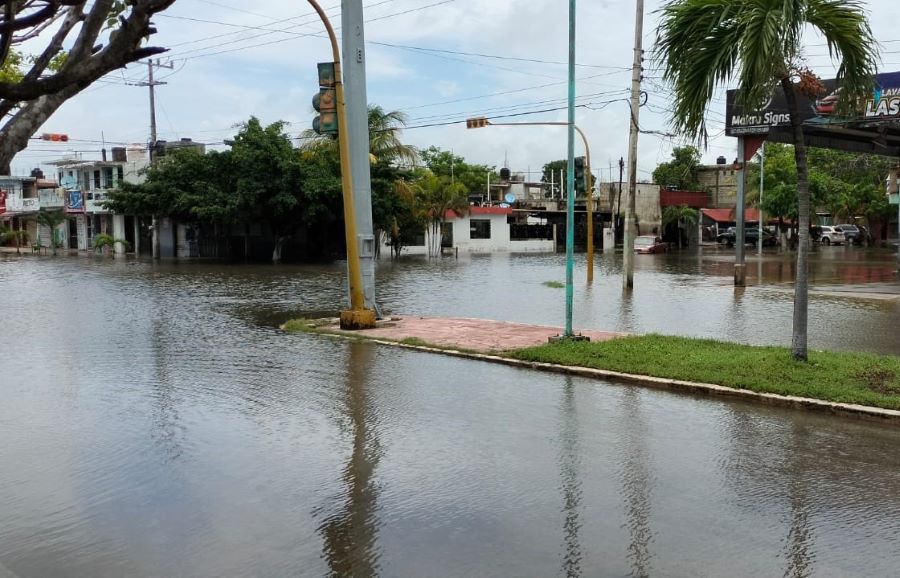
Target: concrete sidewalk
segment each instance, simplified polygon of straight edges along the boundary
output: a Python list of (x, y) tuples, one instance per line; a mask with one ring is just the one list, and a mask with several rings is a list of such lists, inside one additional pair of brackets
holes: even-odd
[[(330, 332), (374, 339), (381, 339), (393, 341), (411, 340), (415, 339), (436, 346), (457, 348), (484, 353), (494, 353), (513, 349), (546, 344), (549, 338), (563, 333), (560, 328), (481, 319), (407, 316), (396, 316), (378, 323), (376, 328), (358, 331), (341, 331), (336, 321), (322, 327)], [(575, 334), (581, 334), (588, 337), (593, 341), (606, 341), (626, 334), (591, 330), (575, 330)]]

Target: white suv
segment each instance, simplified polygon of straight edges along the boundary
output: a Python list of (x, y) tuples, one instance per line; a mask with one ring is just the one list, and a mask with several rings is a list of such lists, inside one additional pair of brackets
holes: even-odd
[(831, 226), (821, 226), (820, 241), (823, 245), (842, 244), (846, 241), (843, 232)]

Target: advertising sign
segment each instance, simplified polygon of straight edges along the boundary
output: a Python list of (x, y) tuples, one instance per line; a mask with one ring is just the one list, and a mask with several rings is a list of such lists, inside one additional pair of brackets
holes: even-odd
[(6, 206), (7, 192), (4, 190), (0, 189), (0, 214), (2, 214), (6, 212)]
[(78, 190), (71, 190), (66, 192), (66, 212), (84, 212), (84, 200), (82, 192)]
[[(840, 94), (840, 88), (834, 79), (823, 79), (824, 91), (815, 99), (798, 94), (798, 103), (801, 122), (806, 125), (818, 125), (826, 128), (829, 124), (866, 123), (873, 123), (891, 120), (900, 120), (900, 71), (876, 75), (872, 95), (858, 103), (855, 117), (836, 117), (836, 109)], [(790, 126), (790, 119), (783, 91), (778, 85), (769, 101), (758, 110), (746, 111), (736, 102), (738, 90), (728, 90), (726, 101), (726, 136), (764, 135), (774, 128), (786, 128)]]

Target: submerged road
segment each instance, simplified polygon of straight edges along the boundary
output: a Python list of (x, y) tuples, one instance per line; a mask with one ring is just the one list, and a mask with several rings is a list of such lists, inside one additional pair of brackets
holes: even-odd
[[(276, 330), (285, 317), (329, 309), (343, 286), (342, 266), (308, 267), (164, 265), (96, 259), (0, 256), (5, 337), (0, 386), (0, 572), (22, 577), (177, 576), (552, 576), (893, 575), (900, 563), (900, 430), (819, 415), (573, 378)], [(617, 294), (616, 263), (602, 264), (590, 294), (577, 290), (576, 315), (589, 316), (597, 329), (724, 335), (746, 342), (782, 341), (791, 300), (779, 280), (735, 294), (714, 256), (638, 259), (637, 290), (628, 303)], [(562, 291), (541, 285), (562, 276), (559, 257), (496, 257), (386, 264), (379, 271), (383, 301), (393, 310), (559, 324)], [(826, 296), (812, 298), (812, 345), (897, 352), (898, 307), (895, 302)], [(828, 263), (821, 278), (841, 268)]]

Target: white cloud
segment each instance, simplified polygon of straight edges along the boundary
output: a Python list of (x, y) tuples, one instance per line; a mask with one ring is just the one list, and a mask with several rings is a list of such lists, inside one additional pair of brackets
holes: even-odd
[[(526, 59), (513, 60), (421, 51), (373, 44), (366, 46), (370, 101), (409, 113), (412, 126), (436, 124), (482, 114), (497, 116), (565, 106), (567, 66), (525, 60), (564, 62), (567, 57), (567, 6), (557, 0), (458, 0), (417, 10), (440, 0), (368, 0), (366, 35), (368, 41)], [(315, 64), (331, 56), (321, 25), (304, 3), (293, 0), (273, 0), (251, 4), (228, 0), (178, 0), (165, 16), (154, 19), (159, 30), (152, 43), (173, 48), (162, 60), (173, 59), (178, 70), (158, 90), (158, 125), (162, 138), (191, 137), (213, 143), (233, 133), (230, 127), (254, 114), (266, 122), (284, 118), (297, 133), (308, 125), (313, 115), (309, 101), (316, 89)], [(634, 18), (633, 1), (579, 2), (576, 58), (579, 63), (577, 91), (580, 104), (593, 103), (593, 109), (578, 107), (575, 120), (590, 137), (594, 165), (609, 173), (609, 164), (626, 155), (629, 123), (626, 99), (630, 81)], [(512, 169), (538, 171), (543, 163), (566, 155), (565, 129), (544, 127), (468, 130), (462, 124), (408, 130), (404, 138), (419, 146), (437, 145), (475, 161), (500, 166), (507, 154)], [(145, 142), (149, 137), (148, 89), (98, 83), (68, 103), (47, 124), (47, 130), (95, 140), (102, 133), (108, 141)], [(668, 91), (648, 61), (644, 86), (649, 101), (641, 111), (641, 128), (648, 130), (667, 130)], [(680, 140), (642, 133), (639, 143), (639, 174), (646, 177)], [(900, 5), (884, 0), (869, 1), (875, 35), (882, 41), (899, 39), (892, 23), (900, 19)], [(720, 154), (734, 157), (734, 139), (715, 135), (704, 157), (709, 162)], [(647, 1), (644, 35), (648, 57), (660, 0)], [(21, 155), (13, 164), (17, 171), (47, 157), (47, 145)], [(885, 43), (884, 69), (900, 69), (900, 43)], [(824, 48), (811, 46), (808, 52), (811, 63), (829, 77)], [(724, 102), (715, 100), (709, 120), (714, 136), (724, 120)], [(564, 109), (538, 115), (510, 117), (506, 120), (566, 120)], [(143, 80), (147, 66), (136, 64), (123, 71), (126, 79)], [(460, 99), (501, 92), (508, 94), (469, 100)], [(287, 29), (278, 33), (240, 26)], [(339, 13), (331, 9), (335, 26), (340, 26)]]

